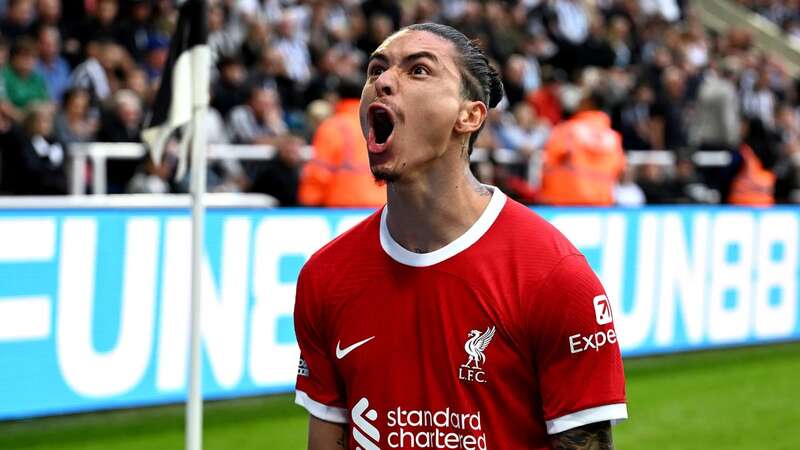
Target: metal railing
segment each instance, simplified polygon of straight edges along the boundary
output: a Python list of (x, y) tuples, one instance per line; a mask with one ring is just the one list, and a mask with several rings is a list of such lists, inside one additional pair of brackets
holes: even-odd
[[(68, 169), (69, 181), (69, 194), (77, 196), (84, 195), (87, 191), (87, 163), (91, 162), (92, 169), (91, 178), (91, 192), (96, 195), (106, 194), (106, 162), (111, 159), (135, 160), (145, 156), (146, 148), (141, 143), (111, 143), (94, 142), (72, 144), (70, 148)], [(245, 161), (269, 160), (275, 157), (277, 151), (275, 147), (266, 145), (244, 145), (210, 144), (208, 150), (208, 159), (213, 160), (235, 159)], [(535, 152), (529, 160), (523, 160), (518, 152), (510, 149), (502, 148), (491, 151), (491, 157), (500, 164), (527, 164), (529, 183), (538, 184), (542, 162), (542, 151)], [(626, 152), (628, 164), (633, 167), (649, 164), (672, 168), (676, 163), (676, 157), (674, 152), (667, 150), (631, 150)], [(724, 167), (731, 163), (731, 154), (727, 151), (696, 151), (691, 156), (693, 163), (698, 167)], [(483, 148), (475, 148), (471, 157), (472, 162), (485, 162), (490, 160), (490, 150)], [(305, 145), (301, 152), (302, 159), (307, 160), (313, 156), (313, 148)]]
[[(96, 195), (107, 194), (106, 163), (109, 159), (135, 160), (144, 157), (146, 153), (146, 147), (140, 143), (114, 143), (92, 142), (71, 144), (69, 150), (68, 174), (69, 178), (69, 194), (74, 195), (84, 195), (87, 191), (87, 163), (91, 162), (92, 169), (91, 176), (92, 193)], [(208, 159), (213, 160), (233, 159), (246, 161), (261, 160), (269, 160), (275, 157), (277, 150), (274, 146), (262, 145), (245, 145), (209, 144), (208, 151)], [(309, 159), (312, 154), (312, 148), (307, 146), (302, 148), (300, 156), (304, 159)]]

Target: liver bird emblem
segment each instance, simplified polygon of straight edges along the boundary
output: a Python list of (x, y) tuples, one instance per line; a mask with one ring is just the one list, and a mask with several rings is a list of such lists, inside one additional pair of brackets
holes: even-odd
[(474, 364), (471, 368), (480, 369), (480, 366), (486, 359), (484, 351), (491, 341), (495, 333), (495, 327), (487, 327), (486, 331), (482, 333), (477, 330), (471, 330), (468, 334), (469, 338), (466, 342), (464, 348), (469, 357), (468, 362), (463, 366), (469, 368), (470, 364)]

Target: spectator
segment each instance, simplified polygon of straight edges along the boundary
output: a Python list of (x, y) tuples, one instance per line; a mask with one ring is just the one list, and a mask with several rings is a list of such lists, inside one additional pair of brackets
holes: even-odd
[(288, 137), (277, 148), (277, 155), (270, 160), (258, 165), (254, 179), (249, 191), (267, 194), (275, 198), (281, 206), (298, 206), (298, 191), (301, 160), (300, 151), (303, 143), (302, 139), (295, 137)]
[(664, 167), (653, 163), (644, 163), (639, 168), (638, 179), (637, 183), (640, 187), (644, 194), (648, 204), (664, 204), (671, 203), (677, 194), (674, 189), (675, 185), (669, 181)]
[(3, 153), (2, 177), (5, 190), (16, 195), (55, 195), (66, 194), (66, 178), (64, 170), (64, 147), (53, 136), (53, 108), (51, 104), (43, 103), (29, 105), (26, 113), (22, 129), (14, 132)]
[(559, 38), (564, 40), (573, 45), (577, 46), (583, 44), (589, 35), (590, 20), (586, 10), (580, 0), (554, 0), (552, 4), (553, 11), (555, 15), (557, 26), (556, 31)]
[(376, 12), (368, 17), (368, 27), (367, 32), (358, 40), (357, 47), (366, 54), (371, 54), (378, 46), (381, 43), (392, 34), (395, 29), (391, 18), (385, 14)]
[(622, 136), (624, 148), (632, 150), (647, 150), (652, 149), (652, 132), (653, 128), (652, 113), (654, 95), (650, 86), (645, 83), (639, 83), (634, 91), (633, 97), (630, 102), (622, 106), (620, 114), (620, 120), (619, 129)]
[(732, 204), (756, 206), (768, 206), (774, 204), (774, 192), (776, 180), (775, 174), (771, 171), (777, 160), (778, 153), (777, 148), (778, 138), (762, 123), (756, 119), (748, 122), (746, 128), (746, 137), (739, 149), (739, 158), (735, 159), (733, 165), (736, 174), (733, 179), (727, 201)]
[(109, 40), (118, 44), (123, 41), (123, 37), (122, 31), (118, 26), (117, 16), (118, 12), (118, 4), (117, 0), (97, 0), (96, 7), (93, 14), (86, 18), (82, 24), (75, 31), (76, 37), (84, 48), (91, 41)]
[(54, 126), (57, 139), (64, 144), (69, 144), (79, 142), (89, 142), (94, 138), (98, 125), (96, 120), (91, 118), (89, 114), (90, 94), (85, 89), (77, 88), (68, 89), (64, 94), (62, 106), (55, 118)]
[(550, 67), (543, 69), (543, 84), (540, 88), (528, 95), (527, 100), (532, 108), (542, 117), (548, 120), (552, 126), (561, 122), (563, 117), (563, 111), (561, 101), (561, 86), (566, 77), (563, 71)]
[(271, 42), (270, 29), (265, 23), (259, 22), (253, 22), (248, 28), (246, 36), (239, 49), (238, 53), (241, 57), (243, 63), (246, 67), (250, 67), (260, 60), (264, 51), (268, 49)]
[(227, 116), (235, 106), (243, 104), (248, 99), (248, 92), (246, 84), (246, 72), (244, 67), (239, 59), (235, 57), (224, 57), (219, 60), (217, 65), (219, 73), (219, 78), (212, 88), (211, 97), (211, 105), (224, 116)]
[(137, 67), (129, 70), (125, 73), (125, 78), (123, 81), (122, 88), (133, 91), (146, 104), (152, 103), (157, 87), (157, 80), (155, 80), (151, 83), (146, 73), (143, 69)]
[[(695, 107), (696, 115), (689, 129), (694, 147), (710, 150), (727, 150), (732, 151), (738, 147), (740, 125), (739, 120), (739, 101), (737, 91), (733, 81), (735, 76), (735, 71), (730, 67), (724, 67), (720, 70), (713, 66), (706, 71), (700, 87), (697, 102)], [(725, 64), (731, 64), (730, 60)]]
[[(388, 17), (391, 21), (393, 30), (398, 30), (402, 25), (402, 20), (403, 12), (398, 2), (390, 0), (367, 0), (360, 4), (364, 15), (368, 21), (375, 15), (382, 15)], [(370, 52), (375, 49), (373, 48)]]
[(526, 72), (528, 69), (525, 58), (517, 53), (509, 57), (505, 65), (503, 73), (503, 85), (505, 94), (508, 101), (509, 105), (515, 105), (519, 102), (525, 99), (530, 90), (526, 84)]
[(498, 134), (504, 146), (517, 152), (521, 161), (527, 161), (534, 153), (543, 149), (550, 135), (551, 127), (547, 121), (541, 119), (529, 105), (525, 103), (520, 103), (513, 108), (513, 120), (507, 120), (501, 127)]
[(212, 64), (217, 64), (222, 57), (234, 55), (239, 45), (238, 39), (235, 34), (226, 28), (226, 14), (224, 8), (219, 3), (212, 3), (208, 5), (208, 42), (212, 57)]
[(278, 36), (274, 43), (275, 47), (281, 54), (285, 64), (288, 77), (299, 85), (304, 86), (309, 82), (311, 75), (311, 64), (309, 51), (306, 43), (298, 31), (295, 19), (290, 13), (284, 13), (277, 25), (276, 30)]
[(235, 143), (244, 144), (277, 145), (288, 132), (288, 128), (284, 120), (279, 98), (276, 91), (258, 86), (253, 86), (250, 91), (248, 102), (233, 109), (230, 113), (228, 121), (232, 139)]
[(173, 168), (173, 164), (161, 163), (157, 165), (148, 157), (143, 160), (140, 167), (130, 179), (125, 188), (125, 193), (165, 194), (171, 192), (171, 179)]
[(0, 23), (0, 33), (9, 39), (13, 42), (24, 37), (31, 37), (33, 33), (34, 13), (33, 0), (9, 0), (5, 17)]
[(684, 74), (679, 68), (672, 66), (665, 70), (662, 77), (661, 89), (652, 113), (654, 130), (651, 136), (653, 146), (657, 149), (684, 149), (688, 146), (686, 108), (685, 85), (686, 81)]
[(93, 106), (97, 107), (113, 95), (113, 86), (118, 85), (117, 72), (123, 71), (125, 55), (123, 49), (112, 41), (106, 39), (90, 43), (87, 49), (89, 56), (86, 61), (75, 68), (70, 78), (70, 86), (87, 89), (92, 95)]
[[(136, 94), (128, 90), (121, 90), (113, 95), (112, 109), (105, 116), (97, 136), (99, 141), (116, 143), (131, 142), (139, 142), (142, 122), (142, 112), (141, 101)], [(123, 193), (141, 161), (120, 159), (110, 159), (106, 162), (107, 188), (107, 193)]]
[[(240, 192), (247, 188), (249, 181), (241, 164), (236, 158), (224, 158), (210, 161), (209, 160), (207, 180), (207, 190), (214, 192)], [(213, 108), (209, 108), (205, 116), (206, 126), (206, 135), (208, 144), (230, 144), (230, 138), (227, 131), (225, 122), (220, 113)], [(186, 183), (188, 184), (189, 178), (187, 173)]]
[(555, 127), (545, 149), (540, 196), (544, 203), (563, 205), (610, 205), (614, 203), (613, 190), (625, 167), (625, 157), (621, 144), (621, 138), (618, 133), (612, 130), (609, 116), (598, 109), (599, 101), (595, 95), (583, 97), (575, 117)]
[(608, 42), (614, 53), (614, 65), (621, 67), (626, 67), (630, 65), (634, 57), (630, 34), (630, 26), (628, 20), (622, 16), (615, 16), (610, 19), (608, 35)]
[(47, 88), (49, 97), (54, 100), (60, 100), (64, 92), (69, 85), (70, 69), (69, 65), (65, 59), (61, 56), (61, 40), (59, 30), (55, 27), (49, 26), (45, 26), (39, 29), (38, 38), (38, 49), (39, 59), (37, 63), (36, 72), (44, 78)]
[(363, 83), (358, 79), (343, 79), (337, 89), (340, 99), (336, 105), (334, 115), (321, 123), (313, 138), (314, 158), (305, 165), (301, 176), (299, 192), (299, 202), (305, 205), (324, 206), (380, 206), (386, 202), (386, 187), (377, 185), (370, 170), (367, 150), (359, 118), (359, 100)]
[(141, 66), (147, 76), (148, 80), (153, 83), (160, 79), (168, 57), (169, 40), (165, 37), (157, 34), (151, 34), (148, 39), (144, 62)]
[(152, 38), (157, 32), (154, 28), (151, 21), (152, 13), (152, 6), (150, 0), (129, 0), (128, 5), (129, 9), (128, 13), (124, 15), (119, 27), (120, 42), (135, 61), (139, 63), (143, 62)]
[(15, 108), (23, 109), (33, 102), (49, 100), (46, 83), (43, 77), (35, 72), (36, 58), (37, 54), (34, 42), (28, 38), (21, 38), (12, 45), (10, 53), (10, 64), (2, 69), (2, 78), (5, 94)]
[(758, 71), (754, 85), (750, 88), (746, 87), (742, 93), (742, 111), (745, 118), (759, 120), (768, 127), (772, 126), (774, 122), (774, 112), (776, 105), (776, 100), (775, 95), (770, 86), (770, 75), (767, 67), (761, 67)]
[[(37, 17), (34, 28), (40, 32), (42, 28), (49, 27), (57, 28), (58, 32), (61, 55), (68, 63), (70, 67), (76, 66), (80, 61), (83, 56), (81, 53), (81, 44), (74, 36), (74, 31), (78, 25), (62, 15), (62, 9), (61, 0), (38, 0)], [(75, 10), (82, 9), (77, 5), (71, 3), (69, 9), (74, 12)]]
[(613, 195), (616, 205), (627, 207), (638, 207), (644, 205), (646, 201), (645, 195), (642, 189), (635, 183), (632, 170), (625, 170), (622, 175), (619, 183), (615, 186)]

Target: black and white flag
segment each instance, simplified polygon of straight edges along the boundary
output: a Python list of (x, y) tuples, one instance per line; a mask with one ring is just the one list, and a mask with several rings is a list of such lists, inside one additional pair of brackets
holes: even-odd
[(155, 164), (160, 164), (167, 141), (176, 129), (184, 127), (179, 150), (180, 154), (177, 177), (181, 178), (186, 170), (189, 139), (193, 134), (191, 129), (192, 113), (195, 108), (206, 108), (209, 102), (210, 64), (210, 52), (207, 43), (207, 17), (205, 0), (185, 0), (180, 7), (177, 26), (171, 40), (168, 58), (160, 83), (153, 108), (142, 133), (142, 139), (149, 148), (151, 158)]

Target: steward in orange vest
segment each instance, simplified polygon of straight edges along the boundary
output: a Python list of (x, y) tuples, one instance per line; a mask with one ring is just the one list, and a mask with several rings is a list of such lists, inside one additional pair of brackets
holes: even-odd
[(776, 176), (770, 171), (765, 169), (761, 161), (747, 144), (743, 143), (739, 151), (743, 159), (742, 166), (732, 183), (729, 198), (729, 203), (739, 205), (762, 206), (768, 206), (774, 204), (774, 189), (776, 180)]
[(570, 119), (555, 127), (545, 148), (541, 187), (539, 193), (539, 198), (543, 203), (557, 205), (610, 205), (614, 203), (613, 190), (625, 167), (626, 161), (619, 134), (611, 128), (611, 121), (608, 115), (589, 107), (589, 99), (584, 99), (584, 108)]
[(352, 207), (377, 207), (386, 203), (386, 186), (377, 185), (370, 170), (366, 142), (363, 136), (359, 120), (359, 98), (345, 98), (336, 103), (334, 115), (322, 122), (316, 131), (313, 138), (314, 158), (306, 164), (301, 175), (298, 197), (301, 204), (309, 206)]

